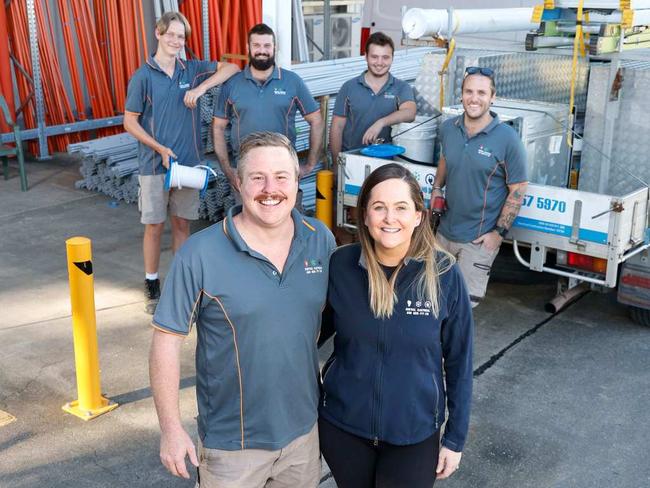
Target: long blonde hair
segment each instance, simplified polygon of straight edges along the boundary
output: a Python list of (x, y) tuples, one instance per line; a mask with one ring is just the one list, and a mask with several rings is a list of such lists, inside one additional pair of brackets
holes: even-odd
[(394, 289), (397, 277), (404, 264), (401, 261), (388, 280), (375, 253), (374, 241), (365, 223), (367, 208), (372, 190), (376, 185), (386, 180), (395, 179), (403, 181), (409, 186), (410, 194), (416, 209), (424, 214), (421, 223), (415, 227), (407, 254), (408, 258), (425, 263), (416, 280), (416, 289), (418, 300), (431, 301), (433, 314), (437, 317), (439, 312), (439, 276), (447, 271), (455, 261), (454, 257), (439, 245), (429, 223), (428, 214), (419, 184), (410, 171), (397, 163), (389, 163), (374, 170), (363, 183), (357, 202), (358, 226), (358, 235), (367, 269), (369, 282), (369, 299), (371, 309), (376, 318), (391, 318), (398, 299)]

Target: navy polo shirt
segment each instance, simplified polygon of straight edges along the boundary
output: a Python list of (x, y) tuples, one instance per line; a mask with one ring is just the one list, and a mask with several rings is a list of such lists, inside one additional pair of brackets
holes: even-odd
[(231, 77), (222, 87), (217, 104), (214, 105), (213, 116), (219, 118), (228, 119), (231, 125), (230, 140), (235, 162), (238, 154), (241, 140), (250, 133), (260, 131), (268, 131), (280, 133), (288, 137), (294, 147), (296, 139), (295, 117), (298, 110), (303, 116), (318, 111), (320, 107), (301, 78), (295, 73), (275, 66), (271, 75), (264, 82), (260, 82), (253, 77), (249, 65), (244, 70)]
[(227, 218), (190, 237), (175, 256), (153, 319), (154, 326), (168, 332), (187, 336), (194, 322), (197, 330), (196, 368), (199, 434), (205, 447), (229, 450), (256, 448), (270, 450), (280, 449), (312, 428), (316, 420), (319, 395), (317, 341), (326, 295), (330, 253), (336, 245), (331, 232), (320, 222), (292, 211), (295, 230), (288, 257), (281, 274), (267, 258), (247, 246), (233, 223), (233, 216), (241, 211), (241, 206), (230, 208)]
[[(183, 102), (186, 91), (197, 87), (217, 70), (217, 62), (191, 60), (187, 61), (177, 58), (174, 73), (171, 79), (160, 67), (151, 55), (143, 66), (137, 70), (129, 81), (125, 106), (125, 111), (139, 114), (139, 122), (146, 132), (158, 142), (171, 149), (176, 155), (179, 163), (190, 166), (200, 164), (203, 158), (203, 151), (200, 133), (200, 110), (187, 108)], [(149, 175), (165, 173), (161, 157), (158, 153), (145, 144), (139, 143), (138, 154), (140, 175)]]
[[(413, 89), (409, 84), (394, 77), (390, 72), (387, 82), (376, 95), (365, 80), (365, 71), (361, 75), (345, 82), (341, 88), (336, 98), (334, 114), (347, 119), (343, 132), (342, 150), (346, 151), (361, 147), (363, 136), (367, 129), (379, 119), (396, 111), (402, 103), (409, 101), (415, 101)], [(391, 142), (391, 126), (382, 129), (379, 136), (386, 142)]]
[(469, 242), (494, 229), (509, 192), (507, 185), (527, 181), (527, 159), (525, 147), (515, 130), (509, 125), (501, 123), (496, 113), (490, 112), (494, 119), (482, 131), (470, 138), (465, 128), (463, 114), (445, 121), (440, 127), (439, 134), (443, 156), (446, 164), (446, 187), (445, 194), (448, 210), (443, 214), (438, 231), (449, 240), (462, 243)]

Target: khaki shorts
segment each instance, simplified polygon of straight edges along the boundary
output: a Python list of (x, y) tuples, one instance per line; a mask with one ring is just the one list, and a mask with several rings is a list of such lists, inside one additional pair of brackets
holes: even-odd
[(472, 308), (478, 305), (485, 295), (492, 265), (499, 251), (499, 248), (493, 251), (487, 251), (482, 244), (475, 244), (471, 242), (465, 243), (460, 243), (448, 240), (440, 232), (436, 236), (439, 243), (449, 252), (455, 256), (461, 271), (469, 292)]
[(197, 220), (199, 207), (199, 190), (189, 188), (165, 190), (164, 185), (165, 174), (158, 175), (139, 175), (139, 182), (140, 186), (138, 196), (138, 207), (141, 213), (141, 224), (159, 224), (165, 222), (168, 214), (190, 220)]
[(297, 438), (282, 449), (273, 451), (258, 449), (249, 449), (230, 451), (205, 448), (199, 440), (199, 480), (194, 488), (316, 488), (320, 482), (321, 470), (318, 430), (316, 423), (309, 433)]

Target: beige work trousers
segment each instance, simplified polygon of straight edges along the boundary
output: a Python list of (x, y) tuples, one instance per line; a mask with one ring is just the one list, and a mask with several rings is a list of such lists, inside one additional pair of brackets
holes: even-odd
[(280, 450), (247, 449), (232, 451), (205, 448), (199, 441), (199, 481), (194, 488), (316, 488), (320, 482), (321, 466), (317, 424), (309, 432), (297, 438)]

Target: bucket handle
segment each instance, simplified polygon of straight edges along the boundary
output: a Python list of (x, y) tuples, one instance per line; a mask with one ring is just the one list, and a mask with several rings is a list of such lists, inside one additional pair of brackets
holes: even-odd
[[(427, 119), (408, 128), (397, 134), (391, 136), (393, 139), (398, 137), (405, 133), (418, 127), (431, 121), (436, 119), (442, 115), (442, 114), (443, 113), (439, 112), (438, 113), (430, 118)], [(380, 144), (384, 142), (383, 138), (378, 138), (376, 144)]]

